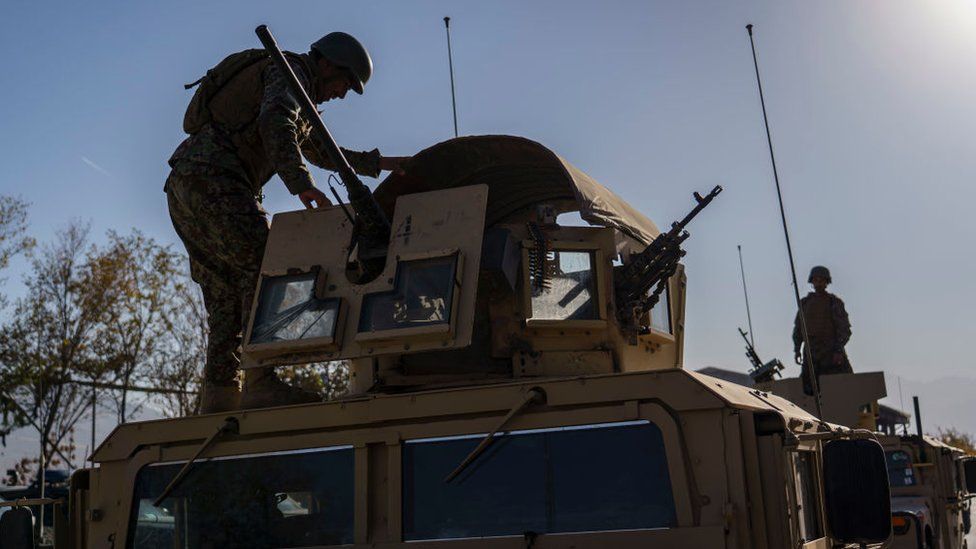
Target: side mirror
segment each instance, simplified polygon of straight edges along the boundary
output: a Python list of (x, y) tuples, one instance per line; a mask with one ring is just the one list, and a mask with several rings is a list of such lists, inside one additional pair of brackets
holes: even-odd
[(823, 449), (824, 472), (824, 490), (827, 521), (832, 535), (836, 540), (846, 544), (868, 544), (885, 542), (891, 535), (890, 496), (885, 456), (882, 446), (875, 441), (863, 439), (859, 440), (838, 440), (827, 442)]
[(32, 549), (35, 547), (34, 543), (33, 514), (29, 508), (25, 507), (15, 507), (0, 515), (0, 540), (4, 549)]
[(963, 463), (966, 491), (971, 494), (976, 494), (976, 458), (968, 458)]

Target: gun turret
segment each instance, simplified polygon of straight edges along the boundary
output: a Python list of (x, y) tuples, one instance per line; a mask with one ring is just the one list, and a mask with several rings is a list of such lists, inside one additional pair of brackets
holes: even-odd
[(632, 258), (629, 263), (618, 269), (614, 276), (615, 292), (619, 318), (623, 326), (634, 328), (642, 315), (655, 306), (665, 288), (667, 280), (675, 273), (679, 260), (687, 253), (679, 247), (690, 235), (684, 228), (722, 191), (722, 186), (716, 186), (705, 196), (693, 193), (697, 204), (682, 220), (673, 223), (669, 232), (659, 234), (643, 251)]
[(351, 167), (323, 121), (309, 96), (299, 82), (267, 26), (259, 25), (255, 31), (279, 71), (283, 74), (291, 92), (298, 102), (303, 115), (312, 126), (314, 146), (332, 161), (348, 194), (349, 202), (356, 214), (358, 254), (360, 259), (371, 259), (384, 256), (389, 237), (390, 227), (389, 221), (375, 200), (371, 191), (358, 177)]
[(737, 329), (744, 340), (746, 345), (746, 355), (754, 367), (748, 373), (755, 383), (765, 383), (773, 381), (775, 377), (780, 376), (784, 366), (781, 361), (775, 358), (766, 363), (763, 363), (752, 344), (747, 337), (747, 333), (740, 328)]

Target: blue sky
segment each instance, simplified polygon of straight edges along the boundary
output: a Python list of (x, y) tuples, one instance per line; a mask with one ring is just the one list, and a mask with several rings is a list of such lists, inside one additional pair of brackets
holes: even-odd
[[(0, 191), (30, 200), (32, 233), (42, 241), (73, 217), (92, 221), (93, 234), (136, 226), (157, 239), (180, 246), (168, 220), (162, 187), (168, 157), (182, 138), (181, 119), (190, 94), (182, 89), (230, 51), (259, 46), (253, 28), (266, 22), (284, 47), (301, 51), (325, 32), (342, 29), (359, 37), (373, 53), (376, 71), (364, 95), (325, 105), (324, 118), (342, 145), (406, 156), (453, 135), (442, 16), (451, 15), (460, 126), (462, 134), (516, 134), (539, 140), (666, 226), (692, 206), (690, 194), (722, 183), (727, 191), (692, 225), (688, 249), (687, 365), (747, 369), (736, 327), (746, 325), (735, 245), (743, 245), (760, 354), (789, 360), (794, 306), (745, 26), (754, 22), (773, 135), (801, 279), (813, 264), (826, 264), (834, 274), (834, 290), (846, 300), (855, 328), (849, 351), (856, 370), (884, 370), (912, 381), (957, 376), (972, 378), (976, 261), (970, 251), (976, 227), (971, 207), (976, 166), (972, 135), (976, 122), (976, 4), (971, 0), (896, 1), (502, 1), (75, 2), (9, 0), (0, 5), (0, 48), (7, 53), (0, 113)], [(299, 205), (275, 179), (266, 188), (269, 211), (296, 209)], [(21, 262), (8, 275), (10, 293), (16, 294)]]

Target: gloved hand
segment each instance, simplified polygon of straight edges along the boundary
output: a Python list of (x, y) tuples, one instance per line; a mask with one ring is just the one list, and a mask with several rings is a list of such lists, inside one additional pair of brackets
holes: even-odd
[(802, 365), (803, 362), (801, 353), (800, 349), (794, 349), (794, 360), (796, 364), (801, 365)]

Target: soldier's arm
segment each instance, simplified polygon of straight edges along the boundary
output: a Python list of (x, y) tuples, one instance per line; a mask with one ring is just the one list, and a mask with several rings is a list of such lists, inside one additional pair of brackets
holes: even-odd
[(801, 325), (800, 312), (798, 311), (795, 318), (794, 324), (794, 328), (792, 338), (794, 345), (794, 351), (797, 352), (801, 347), (803, 340), (802, 329)]
[(836, 351), (842, 351), (852, 335), (850, 320), (842, 300), (834, 296), (832, 305), (833, 321), (835, 328), (835, 335)]
[[(377, 177), (380, 173), (380, 164), (381, 154), (377, 148), (370, 151), (354, 151), (341, 148), (343, 154), (353, 169), (358, 174), (373, 177)], [(316, 139), (313, 133), (302, 145), (302, 151), (308, 161), (321, 168), (335, 171), (336, 167), (329, 158), (319, 153), (320, 148), (316, 147), (312, 141)]]
[[(276, 171), (292, 194), (298, 194), (314, 187), (314, 181), (303, 160), (298, 128), (300, 113), (299, 105), (288, 89), (285, 79), (272, 63), (265, 69), (264, 78), (265, 85), (260, 112), (257, 119), (258, 129), (266, 152)], [(308, 78), (298, 64), (292, 62), (292, 67), (301, 84), (306, 90), (310, 87)]]

